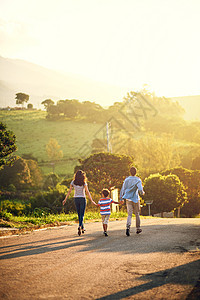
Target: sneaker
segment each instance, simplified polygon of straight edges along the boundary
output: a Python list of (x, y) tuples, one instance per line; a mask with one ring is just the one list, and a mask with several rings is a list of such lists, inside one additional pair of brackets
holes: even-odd
[(126, 230), (126, 235), (129, 236), (130, 236), (130, 229), (128, 227)]
[(81, 229), (82, 228), (78, 227), (78, 233), (79, 237), (81, 234)]
[(84, 228), (81, 229), (82, 233), (83, 235), (85, 231), (85, 229)]
[(104, 234), (107, 238), (108, 235), (107, 232), (105, 230)]
[(142, 231), (142, 229), (138, 228), (136, 232), (136, 234), (140, 234)]

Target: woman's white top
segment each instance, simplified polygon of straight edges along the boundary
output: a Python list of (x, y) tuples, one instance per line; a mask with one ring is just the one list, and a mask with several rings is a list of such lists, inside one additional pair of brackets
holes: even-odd
[(84, 197), (85, 199), (85, 186), (87, 186), (87, 183), (86, 183), (82, 186), (76, 185), (75, 186), (74, 181), (72, 181), (71, 184), (74, 188), (74, 197)]

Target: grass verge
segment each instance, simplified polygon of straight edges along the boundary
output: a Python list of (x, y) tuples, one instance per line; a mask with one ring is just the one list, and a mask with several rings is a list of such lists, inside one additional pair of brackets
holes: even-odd
[[(64, 214), (65, 213), (59, 214), (51, 214), (45, 215), (38, 217), (32, 216), (13, 216), (10, 212), (6, 218), (0, 219), (0, 227), (4, 229), (0, 231), (0, 236), (11, 234), (22, 233), (24, 232), (47, 227), (51, 227), (65, 225), (70, 225), (78, 222), (78, 216), (76, 213)], [(86, 212), (85, 214), (84, 221), (92, 221), (97, 222), (101, 221), (101, 217), (99, 212)], [(127, 217), (127, 212), (114, 212), (116, 213), (111, 213), (110, 220), (119, 220)], [(8, 231), (4, 228), (9, 228), (10, 230)]]

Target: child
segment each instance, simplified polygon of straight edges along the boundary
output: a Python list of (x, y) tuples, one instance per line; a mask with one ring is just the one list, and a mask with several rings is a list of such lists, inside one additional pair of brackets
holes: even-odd
[(102, 217), (102, 219), (104, 234), (106, 236), (108, 236), (107, 231), (109, 218), (111, 213), (110, 204), (113, 203), (118, 204), (122, 204), (119, 202), (113, 201), (112, 199), (108, 197), (110, 193), (111, 192), (107, 189), (103, 189), (102, 192), (102, 198), (99, 200), (97, 205), (100, 206), (100, 213)]

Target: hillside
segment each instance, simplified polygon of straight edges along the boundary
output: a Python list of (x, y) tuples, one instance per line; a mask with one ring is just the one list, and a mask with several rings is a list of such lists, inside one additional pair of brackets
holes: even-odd
[(20, 156), (23, 154), (31, 154), (37, 158), (45, 174), (52, 171), (52, 166), (48, 163), (44, 163), (48, 161), (48, 157), (46, 151), (46, 145), (49, 141), (50, 137), (56, 139), (61, 147), (64, 156), (61, 163), (57, 165), (55, 172), (62, 174), (72, 174), (75, 166), (78, 162), (82, 148), (85, 142), (92, 143), (94, 133), (99, 129), (102, 125), (87, 123), (83, 121), (49, 121), (45, 120), (46, 112), (40, 111), (0, 111), (0, 120), (7, 125), (7, 129), (12, 130), (16, 136), (18, 149), (16, 153)]
[(63, 74), (40, 66), (23, 60), (4, 58), (0, 56), (0, 107), (15, 106), (15, 93), (22, 92), (30, 95), (30, 99), (29, 102), (33, 104), (35, 108), (39, 108), (42, 101), (49, 98), (55, 101), (62, 99), (77, 99), (80, 101), (93, 101), (103, 106), (111, 105), (114, 101), (121, 101), (128, 91), (126, 88), (121, 88), (103, 83), (90, 80), (89, 79), (71, 74)]

